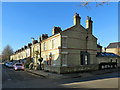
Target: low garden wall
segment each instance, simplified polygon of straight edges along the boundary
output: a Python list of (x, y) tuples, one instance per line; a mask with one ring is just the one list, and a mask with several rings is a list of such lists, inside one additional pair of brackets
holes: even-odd
[(44, 70), (47, 71), (58, 73), (67, 73), (78, 72), (85, 71), (98, 70), (99, 69), (99, 65), (85, 65), (81, 66), (71, 67), (66, 67), (52, 66), (44, 66)]
[(56, 73), (60, 73), (60, 67), (58, 66), (54, 66), (44, 65), (44, 71), (55, 72)]
[(106, 69), (117, 68), (118, 67), (116, 62), (106, 62), (108, 63), (104, 62), (106, 63), (100, 63), (99, 65), (99, 69)]
[(99, 66), (100, 65), (83, 65), (83, 66), (69, 67), (61, 67), (60, 71), (61, 70), (60, 74), (61, 73), (67, 73), (78, 72), (87, 71), (98, 70)]

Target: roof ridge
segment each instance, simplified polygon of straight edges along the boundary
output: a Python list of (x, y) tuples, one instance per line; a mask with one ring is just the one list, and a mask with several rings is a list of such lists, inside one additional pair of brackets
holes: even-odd
[(120, 42), (112, 42), (109, 44), (119, 43), (120, 43)]
[(63, 30), (64, 31), (66, 31), (76, 26), (74, 25), (70, 27)]

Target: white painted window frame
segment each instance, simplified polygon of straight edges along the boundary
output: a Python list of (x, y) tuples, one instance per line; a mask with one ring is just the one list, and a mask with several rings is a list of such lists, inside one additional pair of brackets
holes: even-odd
[(39, 45), (37, 45), (37, 51), (39, 51)]
[(88, 57), (89, 56), (85, 55), (85, 65), (89, 64), (88, 63)]
[[(55, 39), (52, 39), (52, 49), (55, 49)], [(53, 42), (54, 40), (54, 44)]]
[(46, 48), (46, 41), (44, 44), (44, 48), (43, 48), (45, 52)]
[[(62, 36), (62, 48), (67, 48), (67, 38), (69, 36)], [(64, 43), (66, 43), (66, 45), (64, 47), (63, 44)], [(64, 39), (66, 39), (66, 42), (64, 42), (63, 38)]]
[(61, 54), (66, 56), (65, 60), (66, 59), (64, 62), (67, 64), (63, 64), (63, 55), (62, 58), (62, 66), (67, 66), (68, 54), (68, 52), (61, 52), (63, 53)]

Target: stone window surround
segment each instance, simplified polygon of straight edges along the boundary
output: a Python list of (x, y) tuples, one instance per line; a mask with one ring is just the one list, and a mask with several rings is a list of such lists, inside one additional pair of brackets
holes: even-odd
[[(66, 40), (66, 42), (62, 41), (62, 49), (63, 48), (67, 48), (67, 41), (68, 36), (62, 36), (62, 40), (65, 38)], [(63, 47), (63, 43), (66, 43), (65, 47), (64, 45)]]
[[(63, 55), (66, 56), (65, 60), (66, 58), (65, 63), (67, 64), (63, 64), (63, 61), (62, 62), (62, 66), (67, 66), (68, 54), (68, 52), (61, 52), (62, 54)], [(63, 60), (63, 56), (62, 55), (62, 60)]]
[(46, 43), (45, 41), (43, 45), (44, 45), (43, 48), (45, 52), (46, 49)]

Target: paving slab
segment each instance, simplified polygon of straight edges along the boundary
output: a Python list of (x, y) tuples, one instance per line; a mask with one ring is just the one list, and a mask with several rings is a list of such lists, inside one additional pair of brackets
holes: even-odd
[(58, 74), (50, 72), (47, 72), (43, 70), (33, 70), (25, 69), (25, 71), (33, 74), (41, 76), (45, 78), (52, 79), (57, 79), (68, 78), (72, 78), (85, 77), (89, 77), (98, 75), (108, 73), (117, 72), (120, 70), (118, 69), (114, 69), (100, 70), (94, 71), (84, 72), (76, 73), (62, 74)]

